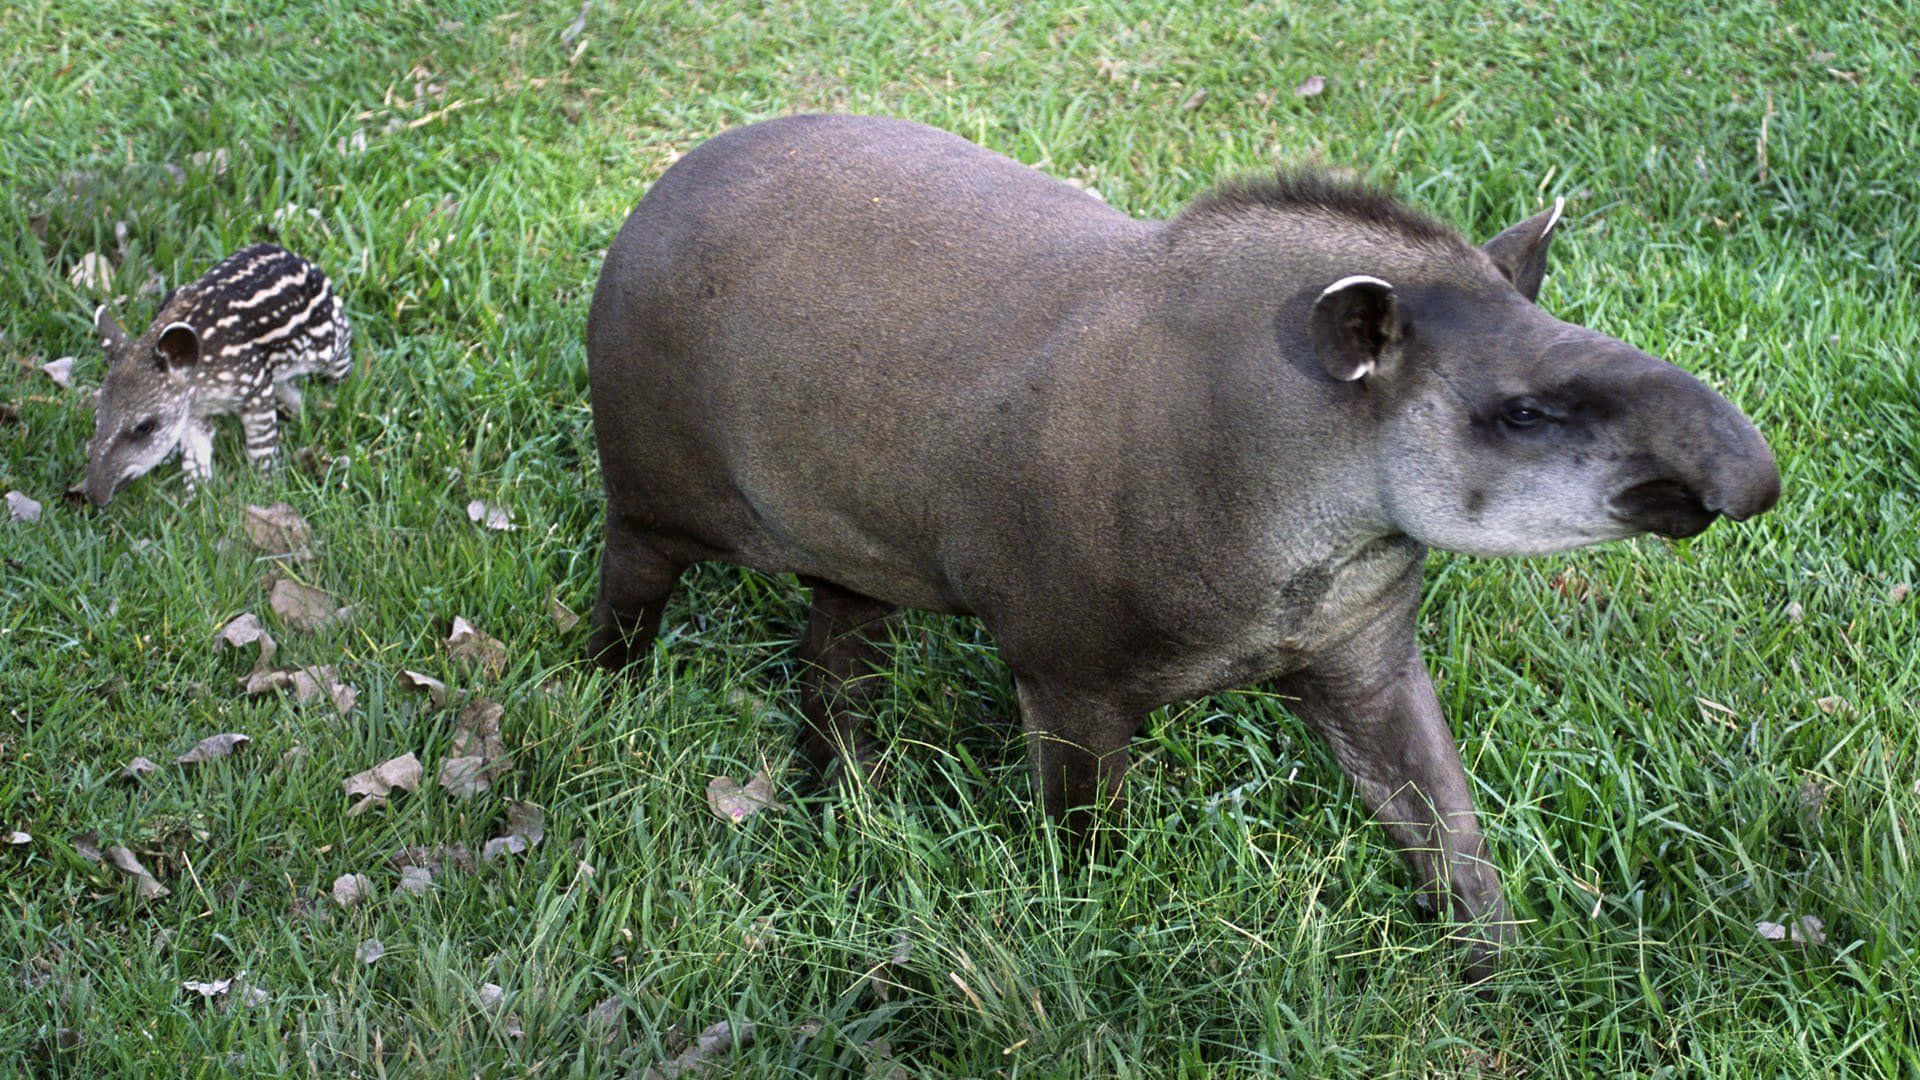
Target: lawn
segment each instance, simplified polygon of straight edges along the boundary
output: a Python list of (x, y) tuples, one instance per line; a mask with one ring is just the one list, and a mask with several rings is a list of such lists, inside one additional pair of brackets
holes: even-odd
[[(1906, 1), (1648, 2), (1169, 5), (1041, 0), (1026, 5), (793, 3), (17, 2), (0, 8), (0, 486), (43, 504), (38, 521), (0, 521), (0, 1074), (629, 1075), (702, 1057), (694, 1036), (724, 1020), (740, 1044), (705, 1055), (708, 1075), (1920, 1075), (1920, 596), (1920, 169), (1920, 17)], [(729, 126), (810, 109), (893, 114), (939, 126), (1087, 187), (1138, 216), (1168, 216), (1216, 180), (1291, 161), (1357, 169), (1480, 239), (1566, 196), (1569, 213), (1541, 303), (1695, 371), (1750, 413), (1779, 455), (1785, 494), (1774, 513), (1679, 544), (1647, 539), (1526, 562), (1433, 555), (1419, 629), (1523, 930), (1500, 975), (1471, 994), (1403, 868), (1332, 762), (1276, 697), (1254, 688), (1163, 710), (1136, 745), (1123, 847), (1096, 866), (1065, 858), (1032, 804), (1009, 679), (976, 623), (916, 615), (897, 634), (878, 717), (898, 766), (884, 789), (810, 795), (794, 762), (799, 585), (716, 565), (689, 574), (639, 679), (614, 680), (579, 662), (595, 579), (601, 503), (581, 341), (602, 251), (647, 185), (684, 151)], [(286, 244), (327, 269), (355, 321), (357, 372), (338, 387), (310, 381), (281, 472), (249, 475), (236, 422), (223, 420), (211, 484), (191, 501), (168, 464), (95, 512), (61, 498), (81, 470), (103, 363), (90, 312), (108, 298), (130, 329), (225, 253), (260, 239)], [(215, 648), (221, 628), (252, 613), (278, 642), (272, 670), (329, 666), (344, 695), (245, 692), (258, 647)], [(311, 525), (310, 558), (271, 554), (249, 539), (247, 508), (285, 502)], [(779, 805), (734, 822), (709, 809), (708, 782), (766, 772)], [(269, 604), (279, 578), (327, 591), (350, 617), (303, 631)], [(411, 752), (423, 781), (357, 810), (342, 781)], [(489, 785), (441, 785), (444, 763), (480, 746)], [(251, 739), (216, 761), (174, 761), (219, 732)], [(457, 618), (501, 644), (497, 653), (448, 645)], [(110, 865), (122, 846), (167, 895)], [(472, 500), (510, 514), (511, 530), (469, 519)], [(477, 729), (485, 700), (501, 707), (497, 744)], [(41, 369), (73, 356), (71, 388)], [(402, 671), (445, 682), (438, 699)]]

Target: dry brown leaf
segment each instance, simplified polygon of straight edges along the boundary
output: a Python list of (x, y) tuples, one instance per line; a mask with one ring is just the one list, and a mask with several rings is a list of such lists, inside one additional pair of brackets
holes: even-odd
[(175, 763), (183, 765), (205, 763), (230, 756), (236, 749), (252, 741), (248, 735), (233, 733), (222, 733), (203, 738), (190, 751), (175, 758)]
[(488, 678), (497, 678), (504, 670), (506, 662), (506, 650), (502, 642), (479, 631), (463, 617), (455, 616), (452, 631), (447, 641), (449, 657)]
[(1315, 74), (1308, 77), (1296, 86), (1293, 92), (1296, 97), (1306, 98), (1320, 95), (1325, 90), (1326, 80), (1324, 76)]
[(1805, 946), (1818, 946), (1826, 944), (1823, 922), (1817, 916), (1805, 915), (1796, 919), (1790, 924), (1762, 920), (1755, 924), (1755, 930), (1763, 939), (1775, 941), (1788, 940), (1793, 944)]
[(486, 842), (481, 855), (482, 860), (490, 862), (504, 854), (520, 854), (541, 843), (544, 837), (544, 811), (532, 803), (514, 802), (507, 805), (507, 831), (502, 835)]
[(351, 617), (351, 608), (337, 604), (334, 597), (325, 591), (285, 578), (278, 578), (273, 585), (269, 600), (270, 609), (290, 628), (301, 631), (316, 632), (343, 622)]
[(424, 866), (411, 865), (401, 868), (396, 892), (412, 895), (425, 894), (433, 889), (433, 871)]
[[(269, 995), (264, 989), (246, 983), (246, 974), (243, 970), (237, 976), (208, 982), (186, 981), (181, 984), (187, 991), (199, 994), (202, 1000), (228, 1007), (239, 1005), (252, 1006), (262, 1004), (269, 1000)], [(237, 994), (229, 992), (238, 990)]]
[(580, 621), (580, 616), (560, 601), (555, 591), (549, 590), (549, 613), (559, 632), (563, 634), (570, 632)]
[(312, 535), (310, 526), (291, 505), (281, 502), (269, 507), (250, 505), (245, 508), (244, 528), (251, 545), (270, 556), (290, 558), (299, 561), (311, 559), (313, 555), (311, 544)]
[(1200, 108), (1208, 98), (1210, 92), (1205, 88), (1196, 88), (1182, 103), (1180, 108), (1184, 111), (1194, 111)]
[(364, 796), (348, 809), (347, 817), (357, 816), (376, 805), (385, 803), (390, 792), (396, 788), (417, 792), (423, 775), (423, 767), (415, 755), (409, 752), (356, 774), (343, 781), (344, 794), (349, 797)]
[(352, 709), (357, 699), (357, 693), (353, 687), (340, 681), (336, 665), (321, 665), (296, 669), (257, 671), (248, 677), (245, 683), (245, 692), (251, 696), (283, 689), (292, 689), (296, 704), (304, 704), (317, 697), (328, 700), (339, 714), (344, 715)]
[(1801, 622), (1804, 616), (1804, 609), (1802, 604), (1796, 600), (1788, 604), (1785, 610), (1785, 615), (1789, 622), (1797, 624)]
[(334, 902), (342, 908), (351, 907), (361, 902), (371, 892), (371, 881), (365, 874), (342, 874), (332, 883), (331, 892)]
[(71, 374), (76, 358), (71, 356), (65, 356), (41, 365), (39, 369), (51, 379), (58, 386), (64, 389), (70, 389), (73, 385)]
[(727, 1021), (720, 1021), (703, 1030), (696, 1038), (694, 1043), (672, 1060), (649, 1069), (645, 1075), (648, 1080), (671, 1080), (692, 1074), (709, 1066), (720, 1067), (720, 1060), (735, 1049), (743, 1049), (751, 1045), (754, 1039), (754, 1027), (744, 1022), (736, 1028)]
[(490, 781), (486, 775), (485, 760), (473, 755), (443, 759), (438, 778), (439, 785), (457, 798), (469, 799), (490, 789)]
[(390, 865), (403, 871), (409, 867), (423, 867), (436, 877), (445, 872), (473, 872), (477, 865), (474, 856), (463, 844), (429, 846), (419, 845), (402, 848), (392, 854), (388, 860)]
[(42, 504), (18, 491), (11, 490), (6, 492), (4, 497), (10, 520), (23, 523), (33, 523), (40, 519), (42, 511)]
[(72, 837), (71, 844), (75, 852), (90, 863), (98, 863), (102, 861), (104, 856), (99, 846), (99, 837), (97, 831), (90, 830)]
[(467, 504), (466, 511), (470, 521), (487, 529), (497, 531), (511, 531), (517, 528), (512, 522), (510, 511), (505, 507), (473, 499)]
[(1815, 703), (1822, 713), (1830, 715), (1838, 713), (1851, 712), (1853, 708), (1844, 696), (1832, 695), (1817, 699)]
[(713, 777), (705, 789), (709, 806), (715, 815), (728, 822), (738, 824), (764, 809), (782, 810), (784, 806), (773, 798), (771, 777), (763, 770), (755, 773), (745, 786), (727, 777)]
[(384, 954), (384, 945), (376, 938), (371, 938), (361, 942), (356, 951), (356, 957), (361, 963), (371, 965), (380, 959)]
[(419, 672), (402, 669), (401, 674), (402, 683), (411, 688), (424, 691), (428, 695), (431, 705), (435, 708), (445, 707), (447, 696), (447, 687), (442, 681)]
[(1905, 601), (1910, 594), (1910, 585), (1906, 583), (1897, 583), (1889, 591), (1889, 599), (1891, 603), (1899, 604)]
[(124, 782), (137, 782), (145, 776), (154, 773), (158, 767), (155, 763), (143, 756), (137, 756), (132, 759), (116, 774), (116, 778)]
[[(243, 647), (250, 644), (257, 644), (260, 650), (251, 674), (256, 675), (266, 670), (277, 651), (277, 644), (252, 613), (245, 613), (231, 620), (218, 632), (215, 645), (219, 649)], [(258, 693), (250, 689), (248, 693)]]
[(124, 846), (114, 845), (105, 849), (106, 861), (119, 873), (134, 880), (138, 897), (143, 900), (165, 897), (170, 894), (170, 889), (156, 880), (132, 852)]
[(106, 257), (98, 252), (88, 252), (82, 256), (69, 273), (69, 281), (75, 288), (96, 293), (112, 292), (114, 272), (112, 265)]

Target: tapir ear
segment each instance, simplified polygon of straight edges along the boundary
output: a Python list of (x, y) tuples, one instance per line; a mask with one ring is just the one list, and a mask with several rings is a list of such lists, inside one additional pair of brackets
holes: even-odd
[(110, 354), (118, 351), (126, 345), (126, 334), (104, 303), (96, 308), (94, 315), (96, 332), (101, 339), (103, 346)]
[(1389, 366), (1397, 354), (1402, 337), (1393, 285), (1369, 275), (1352, 275), (1330, 284), (1315, 301), (1310, 318), (1310, 334), (1316, 357), (1328, 375), (1343, 382), (1361, 380)]
[(1507, 229), (1485, 244), (1482, 249), (1520, 293), (1530, 301), (1536, 300), (1545, 274), (1547, 255), (1551, 239), (1564, 210), (1564, 198), (1557, 198), (1552, 208)]
[(164, 328), (155, 344), (155, 353), (160, 366), (167, 370), (179, 370), (197, 363), (200, 357), (200, 340), (195, 329), (183, 322), (175, 322)]

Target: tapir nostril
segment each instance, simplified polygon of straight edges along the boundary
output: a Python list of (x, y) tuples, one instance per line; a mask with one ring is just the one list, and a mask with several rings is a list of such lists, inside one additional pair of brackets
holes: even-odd
[(1673, 538), (1692, 536), (1704, 530), (1721, 512), (1709, 506), (1689, 485), (1672, 478), (1662, 478), (1630, 486), (1612, 498), (1608, 506), (1617, 517), (1639, 528)]

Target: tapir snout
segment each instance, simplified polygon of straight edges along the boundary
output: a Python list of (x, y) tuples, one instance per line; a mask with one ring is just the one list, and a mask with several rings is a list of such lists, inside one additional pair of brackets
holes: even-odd
[(1754, 424), (1736, 407), (1705, 384), (1678, 369), (1650, 357), (1642, 357), (1651, 371), (1632, 380), (1621, 396), (1634, 403), (1649, 476), (1634, 481), (1609, 500), (1608, 509), (1631, 527), (1673, 538), (1690, 537), (1703, 531), (1720, 515), (1739, 522), (1765, 512), (1778, 501), (1781, 480), (1774, 455)]

